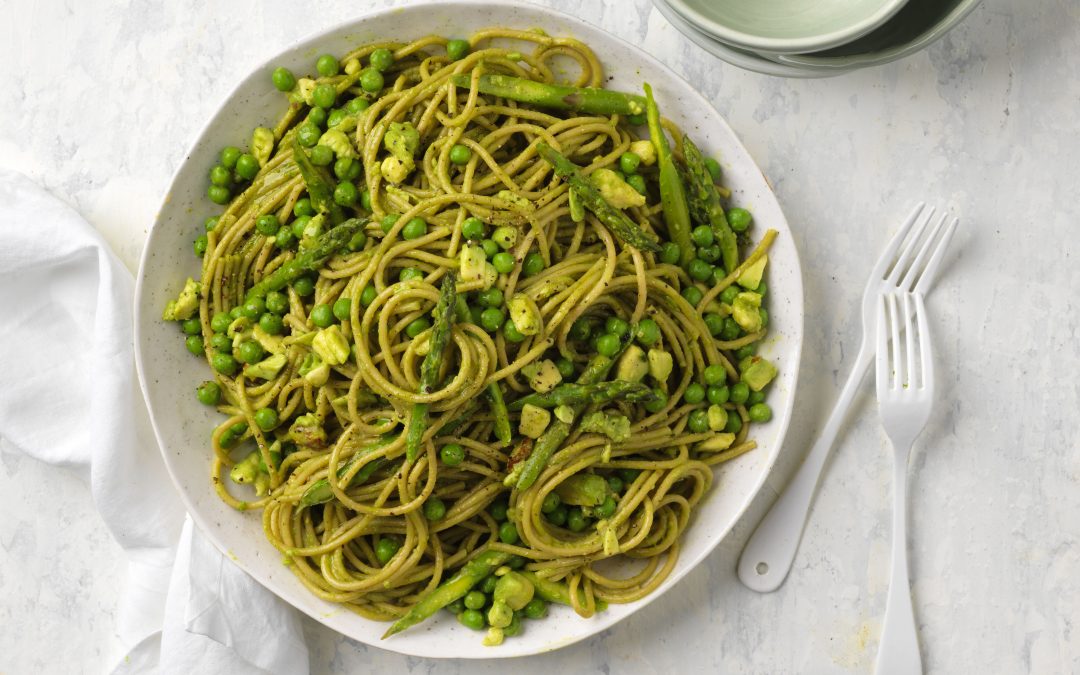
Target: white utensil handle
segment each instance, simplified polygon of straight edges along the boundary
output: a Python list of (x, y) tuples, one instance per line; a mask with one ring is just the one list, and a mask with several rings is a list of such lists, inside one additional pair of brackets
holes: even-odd
[(903, 453), (898, 450), (895, 454), (891, 576), (884, 621), (875, 670), (875, 675), (919, 675), (923, 673), (910, 590), (907, 557), (906, 499), (909, 450)]
[(762, 520), (744, 548), (738, 564), (738, 577), (748, 588), (760, 592), (775, 591), (783, 582), (790, 570), (824, 465), (856, 393), (873, 359), (872, 347), (864, 337), (852, 370), (828, 419), (817, 440), (792, 479)]

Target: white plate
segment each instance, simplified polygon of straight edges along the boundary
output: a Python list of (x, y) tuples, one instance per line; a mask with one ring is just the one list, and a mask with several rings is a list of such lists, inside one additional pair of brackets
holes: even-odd
[[(209, 538), (252, 577), (316, 620), (356, 640), (406, 654), (429, 657), (484, 658), (519, 656), (554, 650), (596, 634), (646, 605), (686, 575), (727, 535), (763, 483), (780, 450), (792, 407), (803, 334), (803, 304), (800, 268), (794, 242), (780, 207), (761, 173), (727, 124), (705, 99), (663, 65), (635, 47), (573, 17), (514, 2), (445, 2), (380, 11), (349, 21), (293, 45), (259, 67), (230, 94), (195, 141), (175, 176), (149, 235), (137, 276), (135, 334), (138, 373), (165, 463), (191, 515)], [(204, 218), (218, 211), (206, 198), (207, 176), (222, 146), (244, 142), (254, 126), (278, 120), (285, 98), (270, 85), (270, 71), (281, 64), (299, 73), (311, 72), (316, 53), (343, 53), (358, 44), (382, 38), (414, 38), (433, 33), (464, 37), (483, 26), (544, 27), (551, 35), (572, 35), (591, 45), (612, 75), (611, 88), (639, 91), (644, 80), (653, 84), (664, 114), (683, 123), (705, 149), (720, 158), (736, 203), (753, 209), (758, 235), (768, 227), (780, 232), (772, 251), (769, 278), (772, 335), (762, 353), (776, 362), (781, 370), (770, 397), (775, 417), (754, 434), (761, 447), (719, 468), (712, 492), (702, 502), (683, 541), (683, 552), (672, 575), (650, 597), (630, 605), (615, 605), (592, 619), (580, 619), (567, 607), (557, 607), (547, 620), (528, 622), (523, 634), (494, 649), (481, 646), (482, 634), (462, 627), (447, 613), (383, 642), (379, 639), (387, 625), (362, 618), (340, 606), (320, 600), (301, 585), (263, 534), (259, 514), (237, 512), (221, 502), (211, 487), (209, 433), (218, 415), (195, 400), (194, 389), (209, 376), (204, 363), (187, 353), (177, 327), (160, 321), (161, 309), (188, 276), (198, 276), (199, 265), (190, 248)]]

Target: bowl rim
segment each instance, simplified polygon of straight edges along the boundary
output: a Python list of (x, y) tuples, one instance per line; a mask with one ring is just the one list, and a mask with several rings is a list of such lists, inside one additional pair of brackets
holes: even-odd
[[(331, 34), (357, 26), (376, 17), (428, 10), (432, 7), (495, 7), (507, 10), (523, 10), (553, 17), (566, 24), (601, 33), (676, 81), (701, 105), (712, 111), (721, 130), (732, 138), (760, 173), (760, 168), (726, 120), (698, 90), (670, 67), (640, 47), (603, 28), (574, 15), (544, 6), (510, 0), (433, 0), (421, 5), (397, 6), (361, 12), (311, 32), (291, 42), (251, 67), (226, 94), (186, 146), (187, 151), (171, 177), (153, 222), (147, 232), (136, 275), (134, 302), (134, 352), (139, 385), (148, 410), (153, 432), (173, 486), (193, 521), (218, 550), (257, 582), (294, 609), (342, 635), (377, 648), (410, 656), (476, 659), (513, 658), (550, 652), (595, 636), (650, 604), (673, 587), (701, 564), (731, 532), (764, 486), (779, 457), (789, 428), (796, 396), (805, 335), (804, 289), (799, 254), (790, 226), (772, 187), (762, 173), (767, 193), (775, 203), (778, 223), (790, 239), (789, 287), (785, 287), (784, 297), (791, 303), (792, 323), (785, 338), (790, 360), (785, 365), (791, 372), (790, 389), (774, 409), (773, 423), (777, 424), (775, 446), (763, 460), (755, 478), (725, 529), (693, 557), (684, 557), (658, 589), (627, 606), (634, 608), (605, 622), (594, 616), (592, 628), (555, 643), (544, 643), (510, 654), (496, 650), (473, 650), (464, 654), (442, 655), (408, 649), (390, 642), (371, 642), (345, 633), (312, 607), (296, 605), (242, 558), (231, 554), (228, 544), (211, 524), (208, 514), (196, 506), (194, 499), (184, 488), (182, 478), (174, 469), (163, 434), (153, 408), (144, 347), (146, 336), (143, 329), (146, 281), (154, 252), (150, 244), (156, 230), (162, 227), (171, 196), (190, 159), (191, 150), (199, 145), (214, 127), (218, 117), (237, 96), (249, 78), (273, 65), (287, 55), (308, 49)], [(154, 310), (150, 320), (158, 319)]]
[(825, 33), (795, 38), (778, 38), (742, 31), (723, 24), (695, 9), (684, 0), (670, 0), (673, 9), (682, 16), (691, 24), (721, 41), (736, 47), (780, 53), (798, 53), (824, 50), (841, 45), (864, 35), (879, 27), (890, 19), (906, 4), (907, 0), (882, 0), (881, 6), (871, 15), (844, 28)]

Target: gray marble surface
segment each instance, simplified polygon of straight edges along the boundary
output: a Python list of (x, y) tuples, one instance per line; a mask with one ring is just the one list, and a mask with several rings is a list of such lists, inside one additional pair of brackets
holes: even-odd
[[(355, 643), (308, 621), (313, 673), (373, 672), (492, 673), (511, 667), (522, 673), (580, 672), (871, 673), (887, 589), (891, 462), (868, 385), (829, 465), (791, 579), (776, 593), (760, 596), (741, 587), (732, 571), (743, 541), (801, 457), (839, 389), (856, 345), (857, 305), (863, 281), (885, 238), (915, 200), (952, 207), (964, 221), (950, 265), (930, 303), (939, 356), (940, 402), (914, 454), (911, 479), (910, 548), (914, 602), (928, 672), (1080, 673), (1080, 445), (1077, 428), (1080, 321), (1077, 317), (1080, 109), (1080, 6), (1072, 0), (987, 1), (957, 30), (927, 51), (895, 64), (827, 80), (791, 81), (750, 74), (717, 61), (681, 38), (645, 0), (590, 2), (547, 0), (646, 48), (700, 88), (729, 120), (775, 186), (803, 255), (807, 338), (794, 420), (782, 461), (741, 525), (709, 560), (661, 599), (620, 625), (584, 643), (526, 661), (474, 663), (412, 659)], [(266, 56), (299, 37), (363, 10), (352, 2), (151, 2), (115, 0), (0, 1), (0, 165), (20, 168), (86, 215), (133, 269), (149, 223), (190, 139), (234, 83)], [(121, 558), (78, 480), (0, 449), (0, 673), (99, 672), (114, 651), (115, 592), (123, 573)]]

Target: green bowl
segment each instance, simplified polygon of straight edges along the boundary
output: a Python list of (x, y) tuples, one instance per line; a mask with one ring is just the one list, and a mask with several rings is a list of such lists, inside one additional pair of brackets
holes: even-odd
[(905, 0), (668, 0), (672, 8), (698, 29), (722, 41), (739, 48), (780, 53), (797, 53), (814, 52), (843, 45), (874, 30), (885, 23), (905, 5)]
[(805, 54), (761, 54), (779, 63), (797, 66), (835, 68), (846, 70), (853, 68), (877, 65), (897, 60), (921, 50), (943, 36), (978, 6), (980, 0), (909, 0), (908, 4), (889, 21), (878, 29), (854, 41), (828, 50)]

